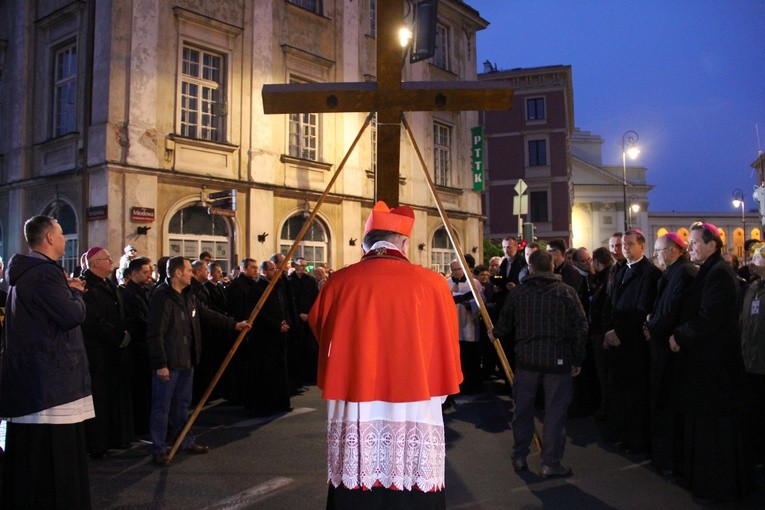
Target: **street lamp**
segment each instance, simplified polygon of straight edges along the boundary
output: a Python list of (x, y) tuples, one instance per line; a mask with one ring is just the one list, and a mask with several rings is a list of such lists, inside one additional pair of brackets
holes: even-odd
[(742, 190), (737, 188), (733, 192), (733, 196), (732, 205), (736, 208), (741, 208), (741, 215), (744, 243), (743, 255), (744, 259), (744, 264), (747, 264), (746, 235), (745, 205), (745, 199), (744, 194)]
[(629, 200), (630, 204), (630, 212), (631, 210), (630, 219), (630, 223), (632, 223), (632, 216), (634, 215), (636, 219), (641, 207), (637, 196), (633, 195), (631, 195)]
[(627, 186), (626, 163), (626, 158), (628, 155), (634, 160), (640, 152), (637, 143), (639, 136), (637, 132), (631, 130), (624, 133), (622, 140), (623, 179), (623, 195), (624, 217), (624, 228), (625, 232), (630, 230), (627, 199)]

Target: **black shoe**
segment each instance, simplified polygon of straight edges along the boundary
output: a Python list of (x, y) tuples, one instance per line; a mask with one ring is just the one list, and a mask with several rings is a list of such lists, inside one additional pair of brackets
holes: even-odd
[(540, 475), (545, 478), (560, 477), (565, 477), (570, 476), (572, 472), (571, 468), (564, 467), (559, 463), (554, 463), (556, 464), (548, 465), (544, 464), (541, 469)]
[(515, 472), (519, 472), (526, 471), (528, 468), (527, 461), (524, 459), (519, 459), (521, 458), (517, 459), (513, 459), (512, 461), (513, 467)]
[(186, 452), (192, 454), (208, 454), (210, 449), (209, 446), (195, 444), (185, 449)]
[(171, 461), (167, 453), (160, 454), (152, 454), (152, 461), (154, 465), (166, 467), (170, 465)]

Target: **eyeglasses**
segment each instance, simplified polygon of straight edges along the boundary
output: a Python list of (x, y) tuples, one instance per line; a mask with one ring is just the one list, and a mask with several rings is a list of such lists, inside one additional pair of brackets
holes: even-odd
[(656, 248), (655, 247), (654, 252), (660, 252), (666, 250), (667, 250), (671, 247), (665, 247), (661, 248)]

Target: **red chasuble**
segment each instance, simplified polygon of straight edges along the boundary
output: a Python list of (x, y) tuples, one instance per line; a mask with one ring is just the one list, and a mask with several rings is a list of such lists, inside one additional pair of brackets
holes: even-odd
[(457, 313), (451, 294), (442, 276), (428, 269), (412, 264), (397, 251), (381, 249), (368, 253), (360, 262), (334, 272), (322, 289), (309, 315), (309, 323), (319, 343), (318, 385), (325, 400), (407, 402), (424, 401), (432, 397), (458, 393), (462, 376), (460, 368)]

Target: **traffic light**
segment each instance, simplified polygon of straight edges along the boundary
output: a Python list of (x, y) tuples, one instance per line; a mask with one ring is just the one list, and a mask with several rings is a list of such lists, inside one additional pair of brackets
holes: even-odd
[(523, 234), (523, 239), (526, 243), (530, 243), (536, 240), (535, 232), (536, 228), (533, 223), (526, 222), (522, 224)]
[(208, 208), (208, 213), (211, 214), (226, 216), (235, 216), (236, 206), (236, 190), (234, 189), (227, 190), (208, 194), (208, 200), (211, 204)]

